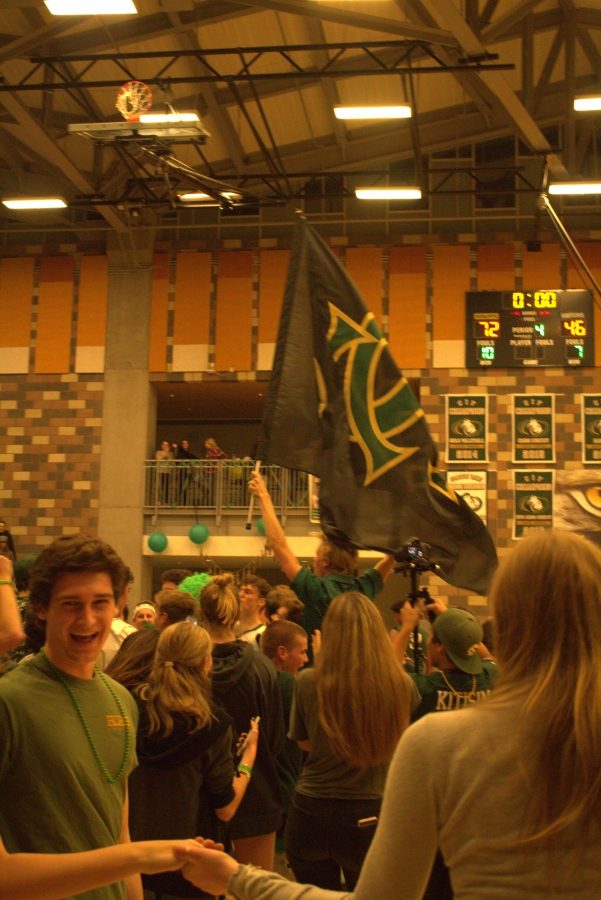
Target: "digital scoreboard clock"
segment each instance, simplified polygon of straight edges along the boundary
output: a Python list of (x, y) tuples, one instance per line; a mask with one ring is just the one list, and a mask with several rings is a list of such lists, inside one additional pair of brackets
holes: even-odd
[(591, 292), (587, 290), (527, 290), (523, 291), (486, 291), (466, 293), (466, 368), (545, 366), (562, 367), (594, 366), (594, 343), (593, 304)]

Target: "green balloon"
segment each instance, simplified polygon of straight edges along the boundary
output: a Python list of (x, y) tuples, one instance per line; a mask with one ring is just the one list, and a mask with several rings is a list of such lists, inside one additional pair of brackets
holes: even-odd
[(208, 527), (202, 523), (198, 523), (191, 527), (188, 534), (190, 540), (196, 544), (202, 544), (206, 542), (209, 537), (210, 532)]
[(167, 546), (168, 540), (166, 535), (161, 532), (154, 532), (148, 537), (147, 542), (150, 549), (154, 552), (162, 552)]

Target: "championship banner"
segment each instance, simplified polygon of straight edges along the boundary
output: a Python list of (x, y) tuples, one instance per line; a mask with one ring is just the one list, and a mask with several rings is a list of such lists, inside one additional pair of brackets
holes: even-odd
[(486, 523), (487, 519), (487, 470), (475, 471), (467, 471), (452, 471), (446, 474), (448, 483), (455, 491), (480, 518)]
[(446, 395), (446, 458), (448, 463), (488, 462), (487, 432), (488, 428), (488, 395), (456, 395)]
[(530, 394), (515, 394), (512, 398), (513, 402), (512, 417), (512, 459), (513, 463), (530, 462), (555, 462), (554, 419), (555, 396), (551, 394), (534, 395)]
[(513, 527), (513, 539), (519, 539), (536, 530), (553, 528), (553, 506), (554, 474), (553, 470), (515, 470), (514, 475), (514, 504)]
[(601, 394), (584, 394), (582, 397), (582, 461), (585, 463), (599, 463), (601, 460)]

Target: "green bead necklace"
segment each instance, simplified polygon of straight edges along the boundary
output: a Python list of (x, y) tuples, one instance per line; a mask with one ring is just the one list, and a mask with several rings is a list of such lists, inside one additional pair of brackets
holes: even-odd
[(46, 660), (50, 668), (61, 682), (67, 692), (76, 711), (94, 757), (102, 774), (109, 784), (114, 784), (120, 781), (126, 769), (129, 758), (131, 743), (131, 732), (129, 722), (124, 708), (118, 696), (102, 672), (96, 666), (94, 670), (95, 677), (99, 677), (113, 698), (124, 723), (125, 735), (125, 740), (123, 756), (119, 769), (115, 775), (111, 775), (100, 755), (94, 741), (88, 724), (84, 716), (78, 700), (62, 673), (49, 659), (42, 649), (41, 654)]

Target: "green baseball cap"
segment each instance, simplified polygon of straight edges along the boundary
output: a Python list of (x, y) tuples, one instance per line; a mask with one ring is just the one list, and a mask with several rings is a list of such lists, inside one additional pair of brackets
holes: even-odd
[(452, 608), (437, 616), (433, 624), (434, 635), (438, 641), (442, 643), (448, 657), (459, 669), (469, 674), (478, 675), (483, 670), (482, 660), (477, 651), (478, 645), (482, 642), (483, 634), (481, 625), (473, 615), (465, 610), (456, 608)]

